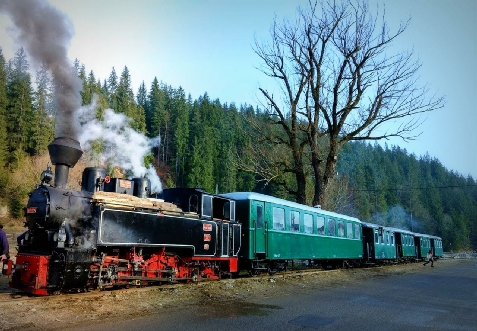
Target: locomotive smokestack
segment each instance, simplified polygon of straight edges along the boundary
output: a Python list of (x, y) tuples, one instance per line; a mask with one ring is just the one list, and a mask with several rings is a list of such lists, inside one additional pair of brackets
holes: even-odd
[(48, 145), (51, 162), (56, 166), (55, 171), (55, 186), (61, 188), (65, 188), (68, 180), (69, 168), (75, 167), (75, 165), (82, 155), (81, 147), (79, 142), (73, 139), (65, 137), (56, 137), (53, 142)]

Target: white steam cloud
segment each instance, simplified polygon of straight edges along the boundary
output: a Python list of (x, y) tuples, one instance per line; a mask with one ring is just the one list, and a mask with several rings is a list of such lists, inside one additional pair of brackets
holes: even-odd
[[(150, 139), (130, 127), (131, 119), (123, 114), (116, 113), (111, 109), (104, 110), (104, 120), (100, 121), (96, 119), (96, 104), (97, 98), (94, 98), (92, 104), (80, 108), (76, 115), (81, 127), (81, 131), (79, 135), (79, 141), (83, 149), (103, 166), (109, 164), (120, 167), (125, 170), (130, 172), (133, 177), (142, 177), (146, 176), (150, 181), (152, 190), (156, 192), (162, 191), (162, 184), (152, 164), (147, 169), (144, 164), (144, 157), (150, 153), (152, 148), (160, 145), (160, 138)], [(99, 155), (93, 148), (92, 142), (100, 140), (103, 148)]]

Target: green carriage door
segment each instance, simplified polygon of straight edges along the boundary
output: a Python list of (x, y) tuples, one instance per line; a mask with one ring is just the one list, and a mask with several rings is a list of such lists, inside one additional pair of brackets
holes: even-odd
[(258, 258), (258, 257), (263, 258), (265, 257), (265, 241), (264, 206), (263, 202), (256, 201), (252, 201), (252, 215), (254, 231), (254, 239), (253, 237), (254, 245), (254, 256)]

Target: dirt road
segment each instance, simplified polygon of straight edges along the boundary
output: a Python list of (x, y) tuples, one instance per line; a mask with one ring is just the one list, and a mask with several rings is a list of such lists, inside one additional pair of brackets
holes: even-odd
[[(408, 273), (418, 273), (426, 269), (420, 263), (370, 268), (324, 271), (315, 271), (293, 272), (271, 276), (266, 275), (250, 278), (243, 278), (204, 282), (196, 284), (183, 284), (154, 287), (91, 292), (84, 294), (70, 294), (35, 298), (22, 295), (8, 287), (8, 277), (0, 277), (0, 330), (52, 330), (69, 328), (107, 320), (125, 320), (133, 317), (144, 316), (169, 308), (174, 308), (214, 301), (220, 302), (234, 300), (252, 300), (258, 297), (279, 295), (290, 292), (299, 287), (307, 286), (315, 290), (346, 284), (353, 284), (372, 281), (373, 278)], [(454, 259), (446, 259), (436, 262), (436, 268), (459, 262)]]

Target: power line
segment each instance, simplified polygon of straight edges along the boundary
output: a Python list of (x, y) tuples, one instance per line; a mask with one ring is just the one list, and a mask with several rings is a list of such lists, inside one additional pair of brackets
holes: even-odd
[(439, 189), (460, 188), (473, 187), (477, 187), (477, 185), (475, 184), (470, 184), (468, 185), (453, 185), (437, 186), (417, 187), (408, 187), (410, 186), (399, 188), (376, 188), (376, 187), (372, 189), (352, 189), (352, 191), (362, 191), (366, 192), (385, 191), (391, 191), (396, 190), (394, 191), (419, 190)]

